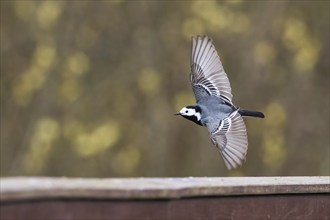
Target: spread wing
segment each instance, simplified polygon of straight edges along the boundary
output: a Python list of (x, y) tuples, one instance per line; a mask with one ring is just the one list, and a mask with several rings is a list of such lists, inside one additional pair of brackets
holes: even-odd
[(238, 113), (239, 109), (238, 109), (232, 113), (226, 118), (220, 122), (219, 127), (215, 131), (211, 133), (211, 138), (212, 142), (216, 145), (220, 152), (223, 159), (224, 159), (226, 166), (229, 170), (235, 168), (240, 165), (245, 159), (248, 147), (247, 134), (245, 125), (243, 120), (240, 114)]
[(197, 103), (201, 97), (212, 95), (220, 97), (224, 99), (228, 102), (232, 104), (232, 97), (230, 83), (226, 74), (223, 68), (222, 64), (213, 44), (212, 39), (206, 36), (202, 37), (198, 36), (192, 38), (191, 70), (190, 78)]

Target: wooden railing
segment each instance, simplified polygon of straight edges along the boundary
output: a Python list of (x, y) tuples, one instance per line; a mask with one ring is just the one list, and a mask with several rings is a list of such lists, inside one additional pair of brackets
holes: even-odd
[(330, 177), (242, 177), (220, 178), (148, 178), (90, 179), (68, 178), (21, 178), (2, 178), (0, 182), (1, 196), (0, 200), (1, 206), (0, 219), (44, 219), (64, 220), (75, 219), (197, 219), (313, 219), (330, 219)]

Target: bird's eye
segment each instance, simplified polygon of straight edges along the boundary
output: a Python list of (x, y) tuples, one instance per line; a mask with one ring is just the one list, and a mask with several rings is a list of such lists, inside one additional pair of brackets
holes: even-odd
[(188, 113), (188, 110), (186, 110), (185, 113)]

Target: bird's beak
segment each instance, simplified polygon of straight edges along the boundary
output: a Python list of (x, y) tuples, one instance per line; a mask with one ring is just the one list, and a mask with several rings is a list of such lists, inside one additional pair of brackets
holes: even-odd
[(175, 115), (181, 115), (181, 113), (179, 112), (177, 113), (173, 114)]

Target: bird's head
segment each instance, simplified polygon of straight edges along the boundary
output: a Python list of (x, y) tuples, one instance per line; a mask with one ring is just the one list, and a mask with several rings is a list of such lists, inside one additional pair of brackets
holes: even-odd
[(177, 113), (174, 115), (180, 115), (185, 118), (194, 122), (197, 124), (202, 126), (201, 119), (201, 109), (198, 105), (196, 106), (187, 106), (183, 108)]

